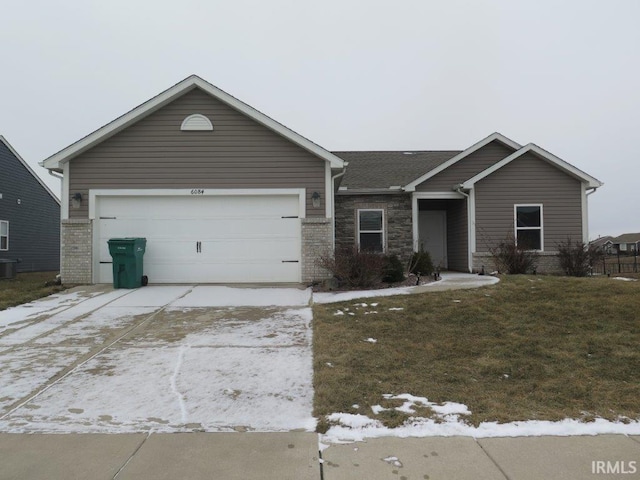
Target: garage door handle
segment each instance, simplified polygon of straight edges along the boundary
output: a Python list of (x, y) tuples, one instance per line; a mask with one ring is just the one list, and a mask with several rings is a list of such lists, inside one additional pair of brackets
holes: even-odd
[(296, 219), (300, 217), (296, 216), (283, 216), (280, 218), (285, 219)]
[(299, 261), (297, 260), (282, 260), (282, 263), (299, 263)]
[(196, 243), (196, 251), (197, 253), (201, 253), (201, 243), (202, 242), (198, 241)]

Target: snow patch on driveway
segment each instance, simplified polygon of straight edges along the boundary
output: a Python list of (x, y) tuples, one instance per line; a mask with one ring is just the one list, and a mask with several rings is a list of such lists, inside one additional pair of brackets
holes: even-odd
[(237, 306), (305, 306), (309, 304), (311, 297), (311, 289), (283, 288), (239, 288), (220, 286), (197, 286), (185, 296), (171, 303), (171, 307), (214, 307)]

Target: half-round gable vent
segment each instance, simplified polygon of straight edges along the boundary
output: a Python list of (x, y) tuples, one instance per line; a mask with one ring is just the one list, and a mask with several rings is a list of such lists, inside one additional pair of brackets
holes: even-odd
[(202, 131), (213, 130), (213, 126), (210, 120), (205, 116), (201, 114), (192, 114), (184, 119), (181, 125), (181, 131)]

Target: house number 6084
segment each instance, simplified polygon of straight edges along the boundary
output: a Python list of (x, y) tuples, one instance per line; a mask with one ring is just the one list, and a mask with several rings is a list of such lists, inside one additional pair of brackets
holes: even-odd
[(204, 189), (192, 189), (191, 192), (192, 195), (203, 195), (204, 193)]

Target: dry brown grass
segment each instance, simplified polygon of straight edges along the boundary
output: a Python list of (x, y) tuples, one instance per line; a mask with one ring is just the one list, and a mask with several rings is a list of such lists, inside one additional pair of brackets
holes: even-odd
[(25, 303), (63, 290), (68, 287), (57, 285), (48, 285), (49, 282), (53, 282), (58, 272), (35, 272), (31, 273), (18, 273), (14, 279), (4, 279), (0, 280), (0, 310)]
[[(358, 301), (314, 306), (314, 361), (315, 415), (320, 418), (319, 429), (327, 428), (322, 416), (335, 412), (360, 413), (373, 417), (370, 406), (383, 403), (382, 394), (410, 393), (437, 402), (453, 401), (466, 404), (472, 413), (467, 420), (476, 425), (483, 421), (558, 420), (565, 418), (640, 418), (640, 282), (625, 282), (608, 278), (576, 278), (541, 276), (504, 276), (498, 285), (472, 290), (370, 299), (363, 302), (379, 303), (376, 307), (354, 306)], [(394, 414), (391, 418), (379, 418), (391, 426), (401, 424), (407, 417)], [(356, 315), (333, 315), (346, 308)], [(366, 338), (376, 338), (377, 344), (366, 342)], [(398, 312), (389, 308), (404, 308)]]

